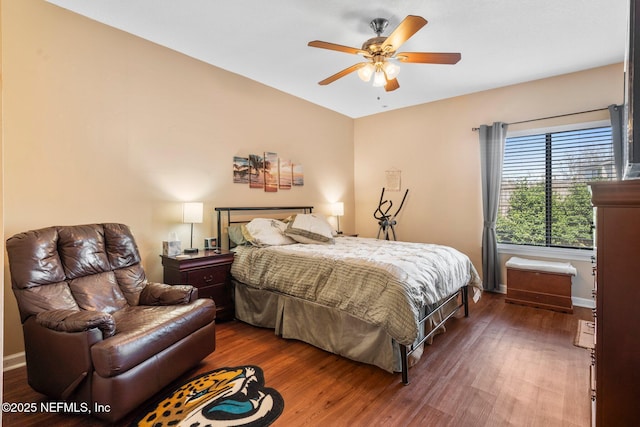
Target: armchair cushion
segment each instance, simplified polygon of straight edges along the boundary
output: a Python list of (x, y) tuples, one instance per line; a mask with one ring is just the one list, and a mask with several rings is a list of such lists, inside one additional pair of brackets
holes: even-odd
[(111, 268), (118, 269), (137, 264), (141, 261), (138, 249), (135, 240), (128, 227), (123, 224), (107, 223), (103, 225), (105, 241), (108, 242), (106, 249)]
[(53, 310), (72, 310), (77, 311), (79, 307), (74, 298), (67, 283), (65, 281), (44, 286), (37, 286), (25, 288), (14, 288), (13, 290), (17, 300), (21, 318), (23, 322), (31, 315), (44, 311)]
[(79, 332), (88, 330), (96, 327), (102, 331), (103, 338), (107, 338), (113, 336), (116, 330), (115, 320), (109, 313), (72, 310), (52, 310), (39, 313), (36, 317), (36, 322), (40, 325), (61, 332)]
[(112, 270), (106, 252), (103, 226), (99, 224), (89, 224), (70, 227), (58, 227), (58, 251), (64, 270), (66, 278), (69, 279), (101, 273)]
[(147, 282), (140, 296), (139, 305), (146, 305), (154, 306), (159, 305), (176, 305), (185, 304), (193, 300), (197, 299), (197, 288), (190, 285), (170, 285), (151, 282)]
[(128, 307), (113, 313), (117, 329), (116, 335), (97, 343), (90, 348), (95, 371), (101, 376), (106, 378), (118, 375), (148, 359), (199, 329), (213, 322), (216, 314), (215, 305), (212, 299), (199, 299), (190, 304), (174, 306), (142, 306)]
[(100, 311), (110, 313), (121, 309), (127, 306), (127, 301), (117, 283), (115, 273), (111, 271), (100, 273), (76, 278), (69, 281), (69, 286), (76, 301), (81, 309), (91, 311)]
[(141, 265), (139, 263), (131, 266), (118, 269), (114, 271), (115, 276), (121, 290), (129, 305), (134, 306), (139, 304), (140, 294), (145, 286), (147, 281), (144, 271)]

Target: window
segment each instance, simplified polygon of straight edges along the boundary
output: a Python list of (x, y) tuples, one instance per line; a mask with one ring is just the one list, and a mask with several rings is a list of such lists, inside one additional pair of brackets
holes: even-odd
[(592, 230), (593, 214), (588, 182), (615, 179), (615, 170), (612, 145), (611, 126), (511, 137), (506, 139), (499, 207), (496, 230), (498, 242), (510, 244), (589, 249), (593, 248), (593, 234)]

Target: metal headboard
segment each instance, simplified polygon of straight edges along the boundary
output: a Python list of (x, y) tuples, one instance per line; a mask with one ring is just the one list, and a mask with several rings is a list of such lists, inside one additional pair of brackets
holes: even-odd
[[(217, 232), (218, 246), (222, 247), (222, 228), (223, 216), (226, 212), (226, 222), (227, 226), (232, 224), (243, 223), (249, 222), (245, 219), (241, 220), (233, 220), (232, 215), (237, 214), (253, 212), (278, 212), (276, 211), (295, 213), (313, 213), (313, 206), (275, 206), (271, 207), (216, 207), (215, 210), (217, 214)], [(231, 248), (231, 243), (228, 232), (227, 235), (227, 248)]]

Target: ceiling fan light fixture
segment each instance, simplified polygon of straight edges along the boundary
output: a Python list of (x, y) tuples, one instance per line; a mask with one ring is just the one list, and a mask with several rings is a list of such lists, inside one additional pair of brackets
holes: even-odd
[(375, 68), (372, 63), (369, 63), (364, 66), (358, 69), (358, 75), (361, 80), (365, 82), (369, 82), (370, 81), (373, 74), (374, 74)]
[(386, 61), (382, 66), (382, 68), (384, 72), (389, 80), (395, 79), (398, 75), (400, 71), (400, 67), (396, 64), (392, 62), (388, 61)]
[(318, 82), (321, 86), (327, 85), (351, 73), (357, 71), (360, 79), (366, 82), (373, 80), (373, 87), (384, 87), (385, 91), (390, 92), (396, 90), (400, 87), (396, 78), (400, 71), (399, 63), (448, 64), (455, 64), (461, 60), (461, 53), (433, 52), (397, 52), (401, 45), (427, 24), (427, 20), (422, 17), (414, 15), (409, 15), (387, 36), (381, 36), (389, 21), (381, 17), (375, 19), (369, 24), (377, 36), (365, 41), (360, 49), (343, 45), (316, 40), (308, 43), (308, 46), (363, 56), (367, 61), (354, 64)]
[(381, 70), (383, 69), (379, 69), (374, 73), (373, 82), (373, 86), (376, 87), (381, 87), (385, 86), (386, 82), (385, 73)]

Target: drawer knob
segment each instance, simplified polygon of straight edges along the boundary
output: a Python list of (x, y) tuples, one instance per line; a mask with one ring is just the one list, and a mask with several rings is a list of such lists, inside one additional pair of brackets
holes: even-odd
[(211, 275), (207, 277), (204, 277), (204, 281), (207, 283), (209, 283), (213, 281), (214, 280), (213, 275)]

